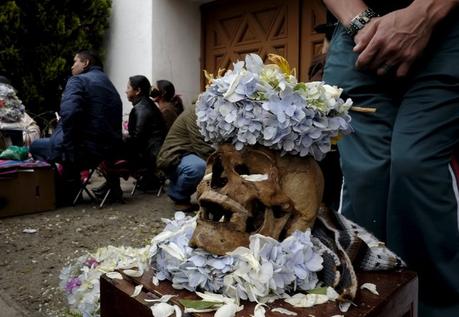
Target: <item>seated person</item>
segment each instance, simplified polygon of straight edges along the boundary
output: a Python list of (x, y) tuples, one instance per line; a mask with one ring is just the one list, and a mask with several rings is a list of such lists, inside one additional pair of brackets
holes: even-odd
[(195, 111), (194, 105), (183, 112), (175, 121), (169, 131), (158, 155), (157, 162), (157, 167), (162, 170), (166, 174), (170, 181), (167, 192), (168, 196), (174, 201), (176, 210), (186, 211), (194, 211), (196, 206), (191, 205), (190, 199), (204, 175), (206, 167), (206, 161), (208, 157), (214, 150), (209, 144), (205, 142), (196, 123), (197, 119)]
[[(129, 78), (126, 91), (127, 99), (132, 103), (133, 107), (129, 115), (128, 128), (128, 134), (125, 138), (124, 143), (124, 152), (123, 156), (128, 160), (130, 168), (135, 174), (138, 169), (144, 169), (142, 176), (138, 183), (139, 188), (145, 191), (159, 188), (159, 182), (156, 176), (156, 157), (164, 140), (166, 133), (165, 123), (160, 111), (153, 101), (149, 98), (151, 87), (149, 80), (145, 76), (137, 75)], [(114, 177), (107, 176), (107, 182), (93, 191), (98, 195), (103, 197), (110, 186), (113, 193), (121, 192), (118, 176)]]
[(37, 140), (30, 145), (30, 152), (34, 158), (52, 162), (62, 162), (64, 186), (57, 188), (62, 190), (62, 203), (70, 202), (80, 185), (80, 171), (89, 168), (95, 168), (102, 160), (115, 158), (122, 142), (121, 124), (122, 120), (122, 103), (119, 95), (112, 83), (102, 69), (102, 65), (96, 54), (90, 51), (83, 50), (76, 53), (72, 70), (72, 76), (67, 83), (62, 97), (60, 109), (60, 119), (56, 128), (51, 137)]
[(10, 130), (22, 129), (22, 142), (24, 146), (28, 146), (35, 140), (40, 138), (40, 129), (36, 122), (25, 112), (22, 102), (18, 98), (15, 90), (6, 76), (0, 76), (0, 128), (3, 130)]
[(180, 113), (182, 113), (184, 109), (182, 100), (179, 96), (175, 94), (175, 87), (170, 81), (166, 80), (159, 80), (156, 82), (156, 86), (151, 92), (151, 96), (156, 103), (157, 103), (165, 121), (167, 130), (168, 131)]

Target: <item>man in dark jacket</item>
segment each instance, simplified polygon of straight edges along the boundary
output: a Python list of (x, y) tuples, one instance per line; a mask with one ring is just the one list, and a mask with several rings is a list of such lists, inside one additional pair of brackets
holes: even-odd
[(74, 182), (79, 181), (79, 170), (95, 167), (100, 161), (114, 157), (122, 141), (122, 103), (119, 95), (112, 83), (103, 71), (99, 58), (92, 51), (82, 50), (75, 55), (72, 70), (72, 77), (68, 80), (62, 97), (60, 109), (60, 119), (56, 128), (50, 138), (41, 139), (33, 142), (30, 148), (30, 153), (37, 159), (54, 162), (61, 162), (64, 166), (64, 177), (67, 181)]

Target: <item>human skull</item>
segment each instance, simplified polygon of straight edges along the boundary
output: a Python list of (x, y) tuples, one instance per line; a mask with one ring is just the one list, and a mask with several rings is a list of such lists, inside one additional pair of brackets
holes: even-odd
[(197, 188), (197, 196), (200, 207), (196, 228), (190, 241), (191, 247), (199, 247), (213, 254), (222, 255), (240, 246), (249, 246), (249, 235), (258, 233), (278, 240), (282, 240), (297, 230), (303, 231), (312, 226), (316, 217), (322, 197), (323, 189), (323, 178), (320, 168), (313, 158), (302, 158), (290, 155), (282, 156), (278, 152), (270, 150), (264, 147), (246, 147), (239, 151), (229, 144), (224, 144), (219, 146), (218, 150), (210, 156), (207, 162), (206, 175)]

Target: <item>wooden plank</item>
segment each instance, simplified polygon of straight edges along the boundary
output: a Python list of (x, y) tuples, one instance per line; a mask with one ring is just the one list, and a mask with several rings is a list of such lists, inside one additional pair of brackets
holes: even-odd
[[(408, 271), (400, 272), (361, 272), (357, 273), (359, 284), (368, 283), (375, 284), (380, 295), (375, 295), (366, 290), (358, 291), (354, 306), (344, 315), (348, 317), (412, 317), (417, 316), (417, 299), (418, 281), (415, 273)], [(148, 306), (152, 304), (144, 302), (144, 298), (157, 297), (168, 294), (177, 296), (170, 301), (181, 306), (178, 299), (200, 299), (196, 294), (185, 290), (175, 290), (169, 281), (163, 281), (156, 287), (152, 282), (152, 271), (148, 271), (140, 278), (128, 278), (124, 280), (111, 280), (104, 276), (101, 277), (101, 317), (139, 316), (137, 317), (151, 316), (151, 312)], [(331, 302), (310, 308), (295, 308), (281, 299), (266, 307), (266, 317), (285, 317), (285, 315), (270, 311), (274, 308), (280, 307), (297, 312), (299, 316), (329, 317), (335, 315), (342, 315), (336, 303)], [(244, 309), (236, 315), (239, 317), (248, 317), (252, 315), (256, 303), (244, 302)], [(133, 292), (135, 285), (143, 284), (143, 293), (134, 299), (129, 296)], [(213, 316), (214, 312), (208, 313), (192, 314), (199, 317), (208, 317)]]

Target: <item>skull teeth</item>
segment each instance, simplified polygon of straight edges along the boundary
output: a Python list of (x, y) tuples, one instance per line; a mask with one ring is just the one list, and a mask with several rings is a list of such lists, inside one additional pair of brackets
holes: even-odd
[(231, 217), (234, 212), (237, 211), (248, 216), (249, 212), (246, 208), (236, 201), (227, 196), (211, 190), (206, 191), (202, 193), (202, 194), (199, 198), (199, 203), (204, 211), (205, 219), (218, 222), (231, 222)]

